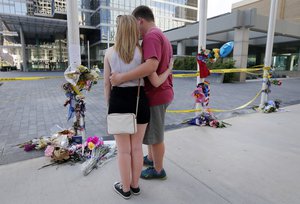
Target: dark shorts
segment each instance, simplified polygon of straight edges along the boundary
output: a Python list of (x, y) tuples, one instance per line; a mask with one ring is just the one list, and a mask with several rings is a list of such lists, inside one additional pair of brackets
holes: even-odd
[[(136, 104), (138, 87), (113, 87), (111, 91), (109, 103), (108, 114), (113, 113), (136, 113)], [(150, 112), (148, 103), (143, 86), (141, 86), (140, 89), (140, 96), (138, 109), (137, 120), (137, 124), (144, 124), (149, 123), (150, 119)]]

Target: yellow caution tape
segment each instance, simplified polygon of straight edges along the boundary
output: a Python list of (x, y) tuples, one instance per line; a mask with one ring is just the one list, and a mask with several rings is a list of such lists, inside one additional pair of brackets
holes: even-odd
[(192, 77), (196, 77), (200, 75), (197, 73), (193, 73), (191, 74), (173, 74), (172, 76), (175, 78), (181, 78)]
[[(218, 69), (210, 70), (210, 73), (233, 73), (244, 72), (248, 73), (246, 72), (262, 71), (262, 68), (233, 68), (229, 69)], [(173, 77), (176, 78), (194, 77), (195, 77), (199, 76), (199, 72), (194, 72), (196, 73), (184, 74), (173, 74)]]
[(59, 78), (63, 78), (63, 76), (49, 76), (45, 77), (20, 77), (4, 78), (0, 78), (0, 81), (8, 81), (23, 80), (37, 80), (48, 79)]
[(263, 68), (264, 66), (264, 64), (260, 64), (262, 65), (256, 65), (249, 68)]
[(185, 110), (166, 110), (167, 113), (191, 113), (196, 112), (200, 112), (204, 109), (187, 109)]
[(231, 73), (244, 72), (259, 71), (263, 70), (260, 68), (232, 68), (230, 69), (218, 69), (210, 70), (211, 73)]
[[(243, 105), (233, 109), (227, 110), (225, 110), (210, 108), (205, 109), (210, 112), (229, 112), (237, 110), (242, 109), (248, 106), (256, 100), (259, 95), (260, 95), (262, 91), (259, 91), (255, 96), (255, 97), (248, 102)], [(191, 109), (187, 110), (169, 110), (165, 111), (168, 113), (185, 113), (200, 112), (204, 110), (202, 109)]]
[(256, 73), (248, 72), (244, 72), (251, 75), (259, 76), (264, 74), (262, 73)]

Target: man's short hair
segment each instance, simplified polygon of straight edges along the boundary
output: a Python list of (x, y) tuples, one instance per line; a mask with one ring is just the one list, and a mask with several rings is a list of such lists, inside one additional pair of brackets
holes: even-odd
[(148, 21), (152, 21), (152, 22), (156, 21), (154, 19), (154, 15), (151, 9), (147, 6), (142, 5), (137, 7), (133, 10), (132, 15), (136, 18), (142, 18)]

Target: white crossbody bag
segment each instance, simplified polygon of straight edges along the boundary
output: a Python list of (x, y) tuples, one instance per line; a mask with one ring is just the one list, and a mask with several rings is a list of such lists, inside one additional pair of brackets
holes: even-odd
[(108, 134), (116, 135), (117, 134), (135, 134), (137, 131), (137, 121), (136, 117), (138, 112), (138, 108), (140, 92), (140, 80), (139, 78), (138, 90), (137, 94), (136, 109), (136, 113), (114, 113), (108, 114), (107, 119), (107, 130)]

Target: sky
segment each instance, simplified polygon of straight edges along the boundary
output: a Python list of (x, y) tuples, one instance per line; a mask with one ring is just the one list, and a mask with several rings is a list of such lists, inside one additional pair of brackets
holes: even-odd
[(231, 12), (231, 8), (232, 4), (238, 2), (243, 1), (241, 0), (208, 0), (208, 5), (207, 16), (208, 18), (220, 15), (226, 13)]

